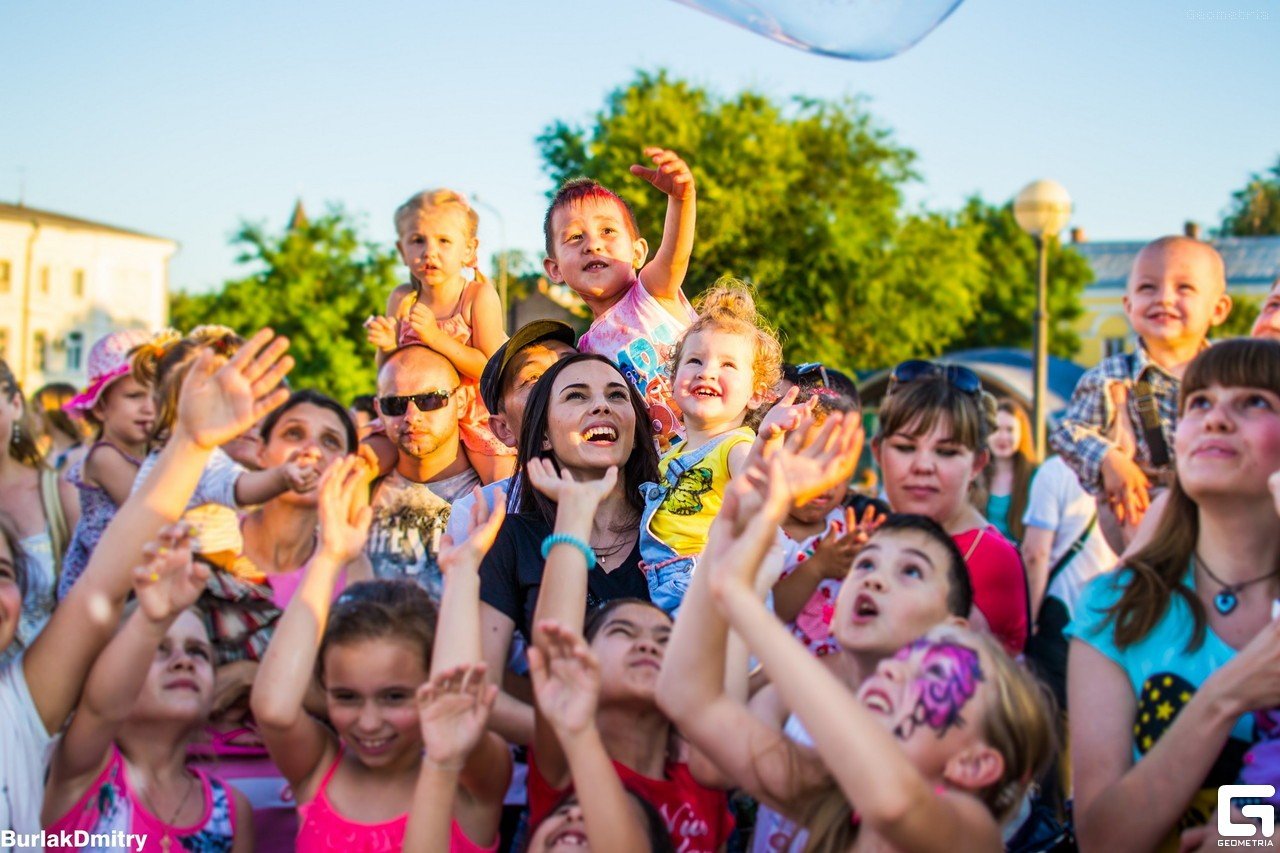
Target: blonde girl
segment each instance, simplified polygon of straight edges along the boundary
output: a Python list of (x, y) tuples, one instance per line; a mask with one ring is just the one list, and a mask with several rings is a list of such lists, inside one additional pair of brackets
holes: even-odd
[[(686, 439), (659, 460), (659, 483), (644, 486), (645, 508), (641, 526), (641, 553), (652, 600), (670, 614), (678, 608), (729, 481), (744, 467), (757, 435), (751, 425), (761, 407), (771, 400), (771, 390), (781, 379), (782, 348), (775, 334), (756, 310), (751, 290), (741, 282), (723, 279), (698, 302), (699, 316), (686, 331), (675, 348), (670, 364), (673, 398), (683, 413)], [(793, 409), (786, 405), (775, 408), (780, 419)]]
[[(476, 390), (487, 360), (506, 340), (502, 310), (496, 289), (479, 271), (477, 252), (478, 214), (462, 194), (445, 188), (418, 192), (398, 208), (395, 214), (398, 249), (412, 280), (394, 289), (388, 298), (386, 315), (369, 319), (369, 341), (378, 348), (378, 363), (398, 347), (414, 344), (426, 345), (450, 360), (463, 382), (460, 429), (468, 459), (486, 484), (510, 476), (514, 469), (514, 451), (496, 438), (488, 427), (488, 414)], [(473, 272), (470, 281), (462, 274), (469, 268)]]
[[(300, 817), (298, 851), (393, 851), (405, 847), (407, 824), (420, 771), (450, 766), (458, 772), (462, 791), (452, 812), (450, 849), (458, 853), (496, 849), (498, 825), (510, 770), (508, 749), (496, 735), (481, 734), (462, 766), (455, 766), (456, 751), (444, 756), (423, 753), (423, 738), (414, 699), (433, 662), (445, 668), (480, 660), (477, 593), (471, 589), (469, 608), (452, 606), (448, 595), (455, 578), (474, 574), (501, 521), (501, 510), (488, 517), (484, 501), (476, 501), (481, 522), (474, 537), (440, 556), (447, 582), (438, 626), (434, 606), (421, 588), (409, 582), (371, 581), (350, 586), (332, 606), (334, 584), (342, 567), (362, 552), (372, 515), (367, 500), (374, 462), (366, 456), (350, 456), (334, 464), (325, 475), (320, 498), (320, 544), (298, 590), (278, 624), (254, 685), (250, 703), (272, 757), (294, 790)], [(327, 702), (329, 726), (307, 714), (302, 703), (314, 680), (318, 674)]]

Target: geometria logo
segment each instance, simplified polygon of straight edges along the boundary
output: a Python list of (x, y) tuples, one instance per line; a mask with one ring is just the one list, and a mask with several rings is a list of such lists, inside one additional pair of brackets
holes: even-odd
[[(1275, 796), (1276, 788), (1269, 784), (1249, 785), (1223, 785), (1218, 788), (1218, 822), (1219, 846), (1274, 846), (1274, 842), (1269, 840), (1275, 833), (1275, 808), (1264, 801)], [(1236, 823), (1233, 819), (1232, 800), (1243, 800), (1247, 802), (1238, 805), (1238, 812), (1244, 819), (1256, 819), (1259, 823), (1245, 822)], [(1255, 838), (1260, 826), (1262, 838)], [(1236, 840), (1247, 838), (1251, 841)]]

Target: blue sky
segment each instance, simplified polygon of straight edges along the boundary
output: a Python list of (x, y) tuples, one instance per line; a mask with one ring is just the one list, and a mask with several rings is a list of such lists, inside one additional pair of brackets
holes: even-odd
[(553, 119), (584, 121), (638, 69), (662, 68), (726, 94), (750, 86), (777, 96), (866, 94), (871, 111), (918, 155), (923, 181), (911, 190), (911, 203), (948, 210), (972, 192), (1004, 201), (1031, 179), (1051, 176), (1066, 185), (1076, 202), (1075, 223), (1094, 239), (1146, 237), (1180, 229), (1185, 218), (1216, 224), (1232, 190), (1280, 156), (1280, 2), (966, 0), (940, 28), (909, 52), (878, 64), (841, 61), (794, 51), (668, 0), (459, 0), (369, 0), (363, 3), (283, 0), (0, 0), (0, 200), (14, 201), (24, 173), (26, 204), (171, 237), (182, 244), (171, 266), (174, 287), (199, 290), (238, 274), (228, 237), (242, 218), (282, 225), (298, 195), (313, 212), (334, 200), (361, 215), (368, 236), (390, 242), (393, 207), (419, 188), (443, 185), (469, 192), (503, 212), (505, 238), (494, 215), (481, 206), (482, 249), (507, 245), (536, 252), (547, 186), (533, 138)]

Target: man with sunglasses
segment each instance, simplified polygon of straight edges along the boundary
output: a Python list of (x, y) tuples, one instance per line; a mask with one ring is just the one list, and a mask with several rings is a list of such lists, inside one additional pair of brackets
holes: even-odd
[(419, 584), (438, 602), (442, 589), (442, 578), (436, 557), (450, 514), (450, 505), (481, 482), (461, 449), (458, 424), (460, 378), (449, 361), (426, 346), (410, 345), (394, 352), (380, 368), (375, 406), (389, 437), (395, 444), (398, 452), (397, 467), (375, 484), (372, 500), (373, 518), (367, 550), (376, 578), (407, 579)]

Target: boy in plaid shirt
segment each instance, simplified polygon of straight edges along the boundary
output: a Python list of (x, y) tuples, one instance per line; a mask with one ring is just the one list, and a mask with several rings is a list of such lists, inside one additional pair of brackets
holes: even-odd
[(1225, 321), (1231, 309), (1222, 257), (1207, 243), (1181, 236), (1169, 236), (1148, 243), (1135, 258), (1123, 301), (1126, 316), (1139, 340), (1134, 353), (1111, 356), (1081, 376), (1062, 422), (1050, 437), (1050, 444), (1077, 474), (1082, 485), (1099, 500), (1100, 520), (1109, 512), (1130, 536), (1150, 505), (1152, 484), (1173, 470), (1172, 449), (1180, 381), (1186, 366), (1206, 345), (1209, 330)]

